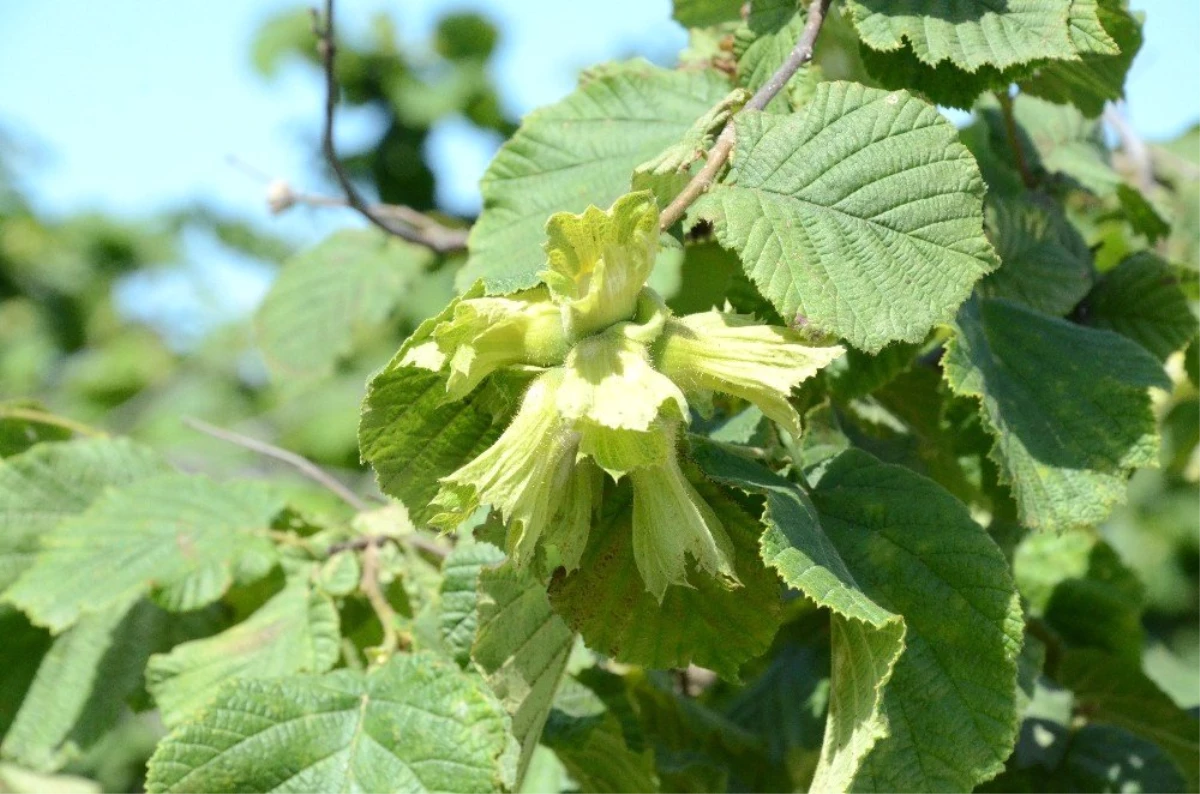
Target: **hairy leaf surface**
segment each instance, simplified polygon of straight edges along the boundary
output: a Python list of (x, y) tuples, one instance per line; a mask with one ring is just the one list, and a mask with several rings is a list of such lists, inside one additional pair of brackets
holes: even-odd
[(820, 83), (804, 113), (785, 116), (746, 112), (736, 115), (737, 143), (730, 177), (694, 205), (694, 216), (714, 220), (721, 242), (739, 253), (747, 273), (785, 319), (801, 316), (814, 328), (844, 337), (856, 346), (874, 353), (892, 340), (919, 341), (935, 323), (949, 320), (953, 309), (966, 298), (976, 280), (997, 266), (995, 254), (983, 232), (982, 201), (984, 186), (971, 154), (959, 143), (954, 129), (932, 106), (904, 92), (890, 93), (846, 82)]
[(478, 679), (428, 654), (396, 657), (368, 675), (346, 669), (318, 676), (299, 676), (266, 680), (235, 680), (222, 687), (212, 705), (163, 739), (149, 765), (148, 792), (267, 792), (284, 790), (318, 792), (485, 792), (500, 791), (506, 780), (503, 760), (512, 743), (504, 710)]
[(677, 142), (704, 113), (728, 94), (731, 85), (711, 71), (669, 71), (639, 61), (596, 70), (566, 99), (528, 115), (519, 131), (498, 152), (480, 183), (485, 207), (470, 236), (470, 260), (460, 275), (459, 284), (465, 286), (482, 277), (490, 294), (507, 293), (535, 285), (546, 259), (542, 249), (547, 218), (555, 212), (581, 212), (591, 205), (606, 207), (629, 189), (632, 169)]

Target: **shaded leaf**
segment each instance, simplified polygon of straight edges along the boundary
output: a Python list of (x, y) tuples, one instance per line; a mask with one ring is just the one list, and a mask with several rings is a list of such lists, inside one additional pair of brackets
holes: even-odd
[(1000, 468), (1002, 481), (1011, 485), (1021, 521), (1034, 529), (1062, 529), (1098, 523), (1124, 495), (1126, 479), (1134, 469), (1155, 462), (1159, 445), (1146, 389), (1151, 386), (1166, 388), (1169, 383), (1160, 365), (1139, 346), (1114, 333), (1080, 327), (999, 298), (970, 301), (958, 314), (957, 334), (947, 345), (943, 363), (945, 380), (957, 394), (980, 398), (982, 415), (996, 441), (990, 456)]
[(1196, 337), (1198, 330), (1198, 321), (1179, 285), (1179, 279), (1171, 267), (1152, 253), (1142, 252), (1128, 258), (1106, 273), (1088, 296), (1088, 325), (1115, 331), (1133, 340), (1151, 352), (1161, 361)]
[[(779, 580), (758, 561), (755, 546), (758, 533), (757, 522), (737, 503), (711, 484), (692, 475), (691, 480), (700, 496), (710, 505), (727, 532), (735, 554), (734, 571), (742, 586), (731, 589), (724, 582), (693, 570), (688, 577), (691, 587), (669, 586), (661, 603), (647, 591), (635, 564), (632, 545), (632, 519), (627, 488), (610, 489), (604, 499), (601, 517), (590, 535), (579, 571), (552, 579), (549, 600), (570, 626), (580, 632), (589, 646), (620, 661), (658, 668), (685, 666), (691, 662), (711, 669), (724, 677), (735, 680), (741, 663), (766, 650), (779, 624)], [(730, 634), (729, 626), (738, 626), (738, 632)]]
[(498, 548), (489, 543), (459, 543), (447, 556), (442, 566), (442, 580), (440, 587), (439, 627), (443, 641), (456, 661), (461, 665), (467, 664), (476, 637), (479, 575), (484, 568), (496, 565), (505, 559), (504, 553)]
[(1000, 268), (979, 282), (978, 292), (981, 296), (1007, 298), (1018, 301), (1036, 310), (1058, 316), (1065, 315), (1086, 295), (1092, 284), (1092, 258), (1088, 245), (1056, 206), (1030, 198), (1008, 199), (989, 199), (987, 210), (987, 227), (1002, 263)]
[(1187, 781), (1189, 790), (1195, 790), (1200, 783), (1200, 727), (1195, 718), (1175, 705), (1141, 670), (1139, 665), (1095, 650), (1075, 650), (1064, 655), (1057, 672), (1057, 680), (1075, 693), (1077, 707), (1085, 712), (1092, 721), (1121, 727), (1157, 744), (1172, 757)]
[(522, 748), (518, 769), (518, 781), (522, 778), (539, 739), (575, 641), (575, 635), (551, 608), (544, 585), (529, 574), (516, 571), (512, 566), (480, 570), (478, 577), (478, 632), (470, 656), (482, 670), (489, 684), (512, 716), (512, 731)]
[(152, 656), (146, 669), (147, 685), (169, 727), (178, 724), (213, 697), (219, 684), (231, 679), (271, 678), (306, 672), (321, 673), (331, 668), (339, 659), (340, 641), (338, 613), (331, 599), (311, 586), (309, 567), (292, 574), (285, 588), (272, 597), (244, 621), (214, 636), (181, 644), (168, 653)]

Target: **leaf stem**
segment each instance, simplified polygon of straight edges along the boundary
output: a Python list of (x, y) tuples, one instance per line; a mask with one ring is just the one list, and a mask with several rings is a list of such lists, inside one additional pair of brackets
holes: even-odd
[(400, 646), (400, 639), (396, 626), (396, 613), (382, 591), (379, 581), (379, 545), (371, 544), (363, 548), (362, 561), (362, 572), (360, 582), (360, 589), (368, 600), (381, 624), (383, 635), (382, 643), (375, 650), (381, 661), (391, 656)]
[[(743, 109), (761, 111), (774, 99), (799, 68), (811, 60), (816, 39), (827, 15), (832, 0), (812, 0), (804, 28), (796, 44), (782, 65), (752, 97)], [(663, 211), (660, 217), (660, 230), (665, 231), (681, 219), (688, 207), (709, 189), (732, 152), (736, 139), (735, 127), (731, 117), (707, 155), (706, 163), (681, 192)]]
[(1012, 97), (1005, 91), (999, 91), (995, 93), (999, 102), (1008, 140), (1014, 156), (1015, 162), (1025, 188), (1032, 190), (1037, 187), (1037, 181), (1030, 168), (1020, 137), (1014, 114)]
[(192, 429), (286, 463), (335, 494), (347, 504), (360, 512), (368, 510), (370, 506), (360, 497), (331, 475), (304, 457), (266, 442), (225, 429), (217, 427), (201, 420), (191, 417), (183, 417), (182, 421)]
[[(409, 208), (395, 205), (373, 206), (367, 203), (348, 176), (337, 154), (334, 139), (334, 124), (339, 91), (335, 71), (336, 48), (335, 39), (334, 0), (325, 0), (323, 19), (316, 9), (312, 9), (314, 33), (317, 37), (317, 49), (323, 67), (326, 90), (322, 139), (323, 154), (345, 196), (345, 204), (355, 210), (375, 226), (389, 234), (441, 253), (458, 251), (466, 248), (467, 230), (443, 227), (434, 220)], [(287, 208), (285, 203), (272, 201), (272, 207)], [(329, 204), (324, 201), (312, 201), (315, 197), (308, 196), (310, 204)]]
[(14, 419), (23, 420), (39, 424), (59, 427), (80, 435), (99, 438), (108, 436), (105, 432), (84, 423), (37, 409), (5, 406), (0, 408), (0, 419)]

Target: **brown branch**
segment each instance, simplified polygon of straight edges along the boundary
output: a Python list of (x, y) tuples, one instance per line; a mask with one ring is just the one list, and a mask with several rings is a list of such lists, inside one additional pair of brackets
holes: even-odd
[(1032, 190), (1037, 186), (1037, 181), (1030, 168), (1020, 138), (1013, 110), (1013, 102), (1011, 96), (1006, 90), (996, 92), (996, 96), (999, 102), (1006, 132), (1020, 176), (1025, 187)]
[(408, 534), (399, 536), (381, 535), (371, 535), (340, 542), (330, 545), (327, 552), (329, 556), (345, 550), (362, 550), (372, 546), (381, 546), (389, 542), (407, 545), (417, 550), (425, 552), (440, 559), (444, 559), (449, 553), (449, 549), (444, 546), (417, 534)]
[(223, 440), (285, 463), (324, 487), (336, 495), (356, 510), (361, 512), (370, 509), (369, 505), (360, 497), (331, 475), (302, 456), (260, 440), (218, 427), (192, 417), (183, 417), (182, 421), (193, 429), (216, 438)]
[[(445, 227), (428, 217), (409, 208), (396, 205), (371, 205), (364, 199), (347, 174), (337, 154), (334, 139), (334, 125), (339, 91), (335, 71), (336, 48), (335, 39), (334, 0), (325, 0), (323, 21), (316, 9), (312, 9), (314, 33), (317, 37), (317, 50), (323, 67), (326, 90), (322, 139), (322, 151), (345, 196), (344, 206), (349, 206), (386, 233), (442, 253), (462, 250), (466, 247), (467, 231)], [(319, 206), (339, 206), (323, 199), (316, 201), (310, 195), (308, 203)]]
[[(774, 99), (796, 72), (812, 58), (814, 45), (827, 14), (831, 0), (812, 0), (801, 36), (783, 64), (753, 96), (743, 109), (761, 111)], [(736, 138), (735, 127), (731, 118), (708, 153), (705, 165), (685, 187), (681, 193), (664, 209), (660, 217), (660, 229), (664, 232), (682, 218), (688, 207), (710, 188), (732, 152)]]

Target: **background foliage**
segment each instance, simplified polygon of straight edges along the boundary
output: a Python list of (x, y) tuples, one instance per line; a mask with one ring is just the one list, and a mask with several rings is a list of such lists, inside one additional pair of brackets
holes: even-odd
[[(441, 255), (370, 228), (348, 228), (301, 252), (242, 220), (191, 206), (137, 224), (95, 214), (47, 218), (33, 208), (8, 162), (0, 174), (0, 790), (630, 790), (1198, 790), (1200, 401), (1195, 312), (1200, 293), (1200, 127), (1174, 140), (1146, 145), (1109, 112), (1142, 39), (1140, 20), (1116, 0), (1011, 3), (952, 23), (942, 2), (835, 1), (810, 64), (760, 112), (732, 113), (777, 70), (802, 33), (808, 4), (675, 0), (675, 18), (693, 31), (677, 69), (634, 60), (595, 66), (570, 96), (519, 121), (504, 115), (488, 70), (498, 32), (474, 13), (445, 16), (421, 59), (403, 49), (385, 15), (372, 20), (369, 38), (339, 42), (335, 73), (342, 103), (382, 117), (381, 135), (342, 157), (349, 174), (372, 195), (471, 233), (469, 250)], [(659, 602), (646, 593), (631, 559), (629, 487), (609, 484), (580, 571), (543, 580), (504, 564), (505, 528), (484, 509), (447, 538), (424, 526), (436, 481), (488, 446), (504, 427), (523, 380), (493, 376), (462, 405), (442, 406), (435, 386), (390, 367), (376, 379), (366, 408), (388, 411), (377, 427), (357, 417), (366, 387), (411, 333), (479, 278), (492, 293), (537, 283), (546, 218), (649, 187), (664, 206), (681, 190), (726, 122), (738, 132), (730, 169), (665, 237), (650, 282), (678, 315), (724, 306), (850, 346), (847, 355), (792, 394), (806, 430), (795, 438), (741, 400), (721, 398), (692, 418), (686, 472), (732, 536), (742, 588), (729, 591), (702, 577)], [(279, 271), (253, 318), (220, 326), (191, 346), (122, 312), (116, 296), (133, 275), (175, 267), (182, 233), (198, 229)], [(425, 146), (433, 124), (451, 115), (507, 138), (484, 178), (479, 219), (442, 214)], [(253, 63), (268, 78), (291, 59), (322, 69), (308, 12), (272, 18), (256, 36)], [(195, 417), (298, 453), (342, 484), (324, 488), (296, 467), (190, 428), (180, 418)], [(933, 104), (972, 111), (957, 130)]]

